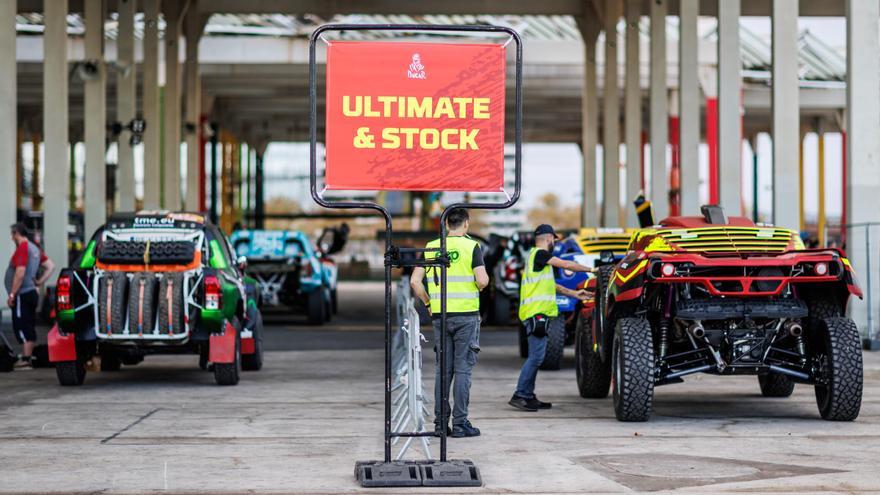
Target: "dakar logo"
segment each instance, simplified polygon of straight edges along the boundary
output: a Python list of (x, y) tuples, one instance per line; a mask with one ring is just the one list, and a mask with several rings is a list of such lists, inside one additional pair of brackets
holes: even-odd
[(419, 53), (415, 53), (412, 57), (412, 63), (408, 66), (407, 77), (411, 79), (427, 79), (424, 65), (421, 62)]
[(448, 250), (448, 255), (452, 263), (456, 262), (459, 258), (460, 254), (458, 250), (450, 250), (449, 252)]

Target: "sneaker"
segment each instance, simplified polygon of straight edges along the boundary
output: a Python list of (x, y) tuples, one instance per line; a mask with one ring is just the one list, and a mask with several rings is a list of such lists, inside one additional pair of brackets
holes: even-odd
[(30, 359), (24, 360), (26, 359), (23, 359), (18, 361), (14, 364), (14, 368), (17, 370), (33, 370), (34, 368)]
[(532, 404), (530, 400), (515, 396), (513, 396), (508, 403), (513, 407), (522, 411), (530, 412), (534, 412), (538, 410), (538, 408)]
[(547, 402), (543, 402), (539, 400), (535, 397), (535, 398), (528, 400), (527, 402), (529, 406), (539, 410), (546, 409), (552, 409), (552, 403)]
[[(442, 432), (440, 424), (435, 422), (435, 426), (434, 431), (436, 435), (440, 436)], [(446, 431), (446, 435), (447, 437), (452, 435), (453, 430), (449, 427), (448, 423), (447, 422)]]
[(454, 425), (452, 432), (451, 437), (456, 438), (473, 437), (480, 436), (480, 430), (472, 425), (469, 421), (467, 421), (460, 425)]

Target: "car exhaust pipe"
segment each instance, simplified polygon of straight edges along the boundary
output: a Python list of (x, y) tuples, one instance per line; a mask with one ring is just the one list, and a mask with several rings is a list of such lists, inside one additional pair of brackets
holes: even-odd
[(794, 337), (801, 337), (803, 334), (803, 330), (802, 326), (798, 323), (794, 322), (790, 322), (785, 326), (789, 334)]
[(701, 323), (697, 322), (688, 327), (687, 330), (694, 338), (699, 339), (703, 339), (706, 334), (705, 330)]

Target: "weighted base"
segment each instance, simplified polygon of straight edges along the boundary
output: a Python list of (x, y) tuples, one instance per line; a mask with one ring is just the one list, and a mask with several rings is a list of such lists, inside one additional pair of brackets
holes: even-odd
[(410, 487), (423, 486), (446, 487), (478, 487), (483, 485), (479, 470), (470, 460), (451, 460), (444, 462), (432, 460), (422, 461), (395, 461), (386, 463), (382, 461), (360, 461), (355, 464), (355, 475), (362, 487)]
[(880, 350), (880, 335), (870, 338), (863, 339), (863, 346), (864, 350), (873, 351)]
[(447, 462), (433, 461), (426, 462), (420, 465), (423, 486), (450, 487), (478, 487), (482, 486), (482, 481), (479, 469), (470, 460), (452, 460)]

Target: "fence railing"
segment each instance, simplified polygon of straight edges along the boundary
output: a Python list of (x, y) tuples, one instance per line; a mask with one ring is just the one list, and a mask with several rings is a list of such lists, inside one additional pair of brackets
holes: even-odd
[[(398, 284), (396, 294), (397, 328), (392, 340), (392, 363), (393, 377), (392, 392), (394, 396), (392, 404), (393, 410), (392, 415), (393, 431), (426, 432), (427, 419), (430, 414), (425, 404), (429, 402), (425, 395), (422, 380), (422, 364), (421, 343), (423, 339), (420, 328), (420, 317), (415, 307), (408, 276), (404, 275)], [(395, 460), (403, 459), (415, 437), (407, 437), (395, 456)], [(421, 443), (425, 458), (430, 460), (429, 441), (428, 437), (419, 437), (417, 441)], [(402, 437), (395, 437), (391, 445), (398, 444)]]
[[(857, 274), (864, 296), (861, 300), (854, 298), (849, 305), (849, 313), (860, 329), (866, 348), (873, 350), (880, 349), (880, 338), (877, 327), (878, 316), (877, 312), (880, 308), (880, 290), (876, 290), (880, 281), (880, 221), (845, 224), (841, 230), (841, 225), (826, 225), (824, 231), (825, 247), (839, 247), (843, 249)], [(838, 234), (833, 237), (829, 236), (833, 232)], [(846, 233), (845, 239), (840, 235)]]

